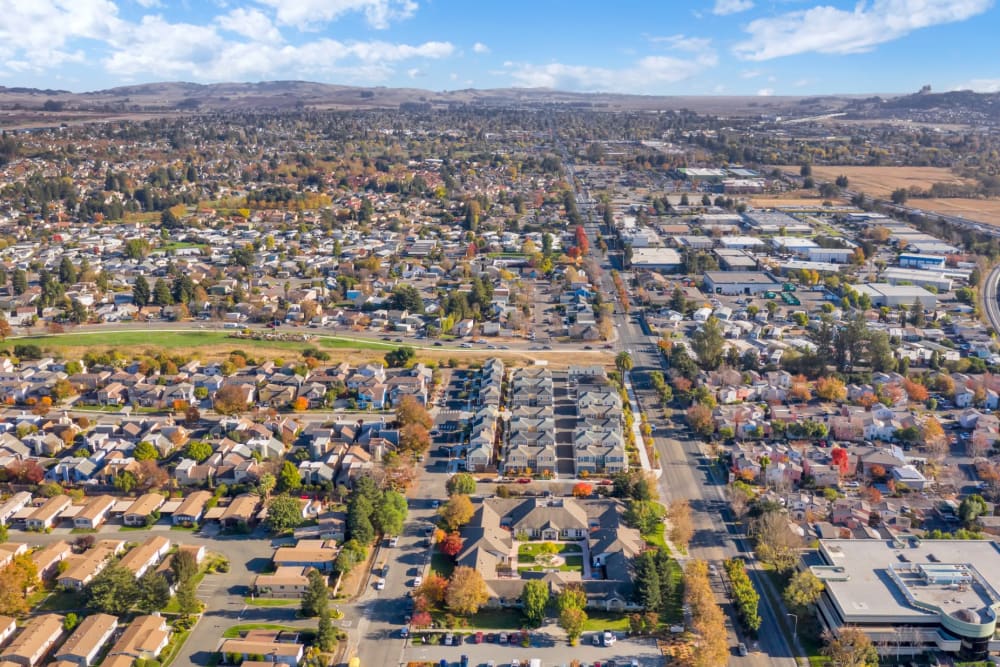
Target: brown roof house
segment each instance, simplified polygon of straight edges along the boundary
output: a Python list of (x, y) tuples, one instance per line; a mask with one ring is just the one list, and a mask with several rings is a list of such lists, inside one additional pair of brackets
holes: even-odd
[(63, 617), (55, 614), (45, 614), (31, 619), (11, 643), (0, 655), (0, 661), (9, 662), (26, 667), (33, 667), (40, 664), (63, 635)]
[(73, 521), (74, 527), (80, 529), (96, 529), (105, 522), (111, 509), (112, 509), (115, 503), (115, 499), (109, 495), (102, 495), (90, 499), (83, 509), (74, 516)]
[(118, 619), (114, 616), (102, 613), (87, 615), (54, 656), (56, 660), (74, 663), (80, 667), (86, 667), (94, 663), (103, 646), (109, 641), (118, 626)]
[(126, 655), (133, 658), (154, 659), (162, 652), (169, 642), (170, 632), (164, 618), (158, 615), (159, 614), (139, 616), (130, 624), (109, 652), (109, 656)]
[(205, 505), (212, 496), (211, 492), (205, 491), (196, 491), (186, 497), (181, 504), (173, 514), (172, 519), (174, 525), (188, 525), (198, 523), (201, 519), (205, 509)]
[(170, 540), (162, 536), (153, 536), (131, 550), (118, 562), (120, 566), (132, 572), (136, 578), (140, 577), (151, 567), (155, 566), (164, 557), (171, 547)]
[(51, 528), (56, 521), (59, 514), (65, 510), (71, 505), (71, 501), (69, 497), (65, 495), (58, 495), (49, 499), (32, 513), (26, 520), (25, 525), (28, 530), (45, 530)]
[(130, 526), (144, 526), (153, 515), (165, 502), (165, 497), (158, 493), (147, 493), (136, 500), (123, 515), (123, 524)]

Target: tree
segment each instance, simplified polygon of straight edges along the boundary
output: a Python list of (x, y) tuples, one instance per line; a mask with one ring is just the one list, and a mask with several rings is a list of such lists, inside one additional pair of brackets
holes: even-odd
[(201, 603), (197, 597), (197, 586), (194, 579), (190, 579), (177, 587), (176, 596), (180, 613), (185, 616), (189, 616), (201, 612)]
[(304, 396), (298, 396), (292, 403), (292, 409), (296, 412), (303, 412), (309, 409), (309, 403), (308, 399)]
[(476, 613), (479, 609), (489, 598), (489, 591), (482, 577), (478, 571), (470, 567), (460, 566), (455, 568), (450, 578), (445, 597), (445, 603), (449, 610), (460, 615), (470, 615)]
[(22, 554), (13, 558), (13, 561), (0, 571), (0, 614), (11, 615), (21, 614), (28, 611), (27, 595), (29, 591), (40, 584), (37, 569), (30, 557), (26, 554)]
[(937, 457), (942, 457), (948, 453), (948, 440), (941, 424), (936, 417), (928, 416), (924, 421), (921, 427), (920, 436), (923, 443), (926, 448)]
[(336, 571), (342, 575), (346, 575), (356, 565), (366, 560), (368, 554), (366, 546), (355, 539), (350, 539), (344, 543), (333, 566)]
[(836, 377), (830, 377), (819, 378), (816, 382), (816, 392), (819, 397), (825, 400), (839, 402), (846, 400), (847, 396), (847, 391), (846, 386), (843, 381)]
[(923, 385), (913, 381), (908, 378), (904, 378), (902, 385), (903, 390), (905, 391), (910, 401), (917, 402), (923, 402), (927, 400), (929, 396), (927, 388)]
[(266, 503), (277, 484), (277, 478), (271, 473), (265, 473), (260, 476), (257, 485), (257, 490), (264, 499)]
[(410, 360), (415, 357), (415, 350), (411, 347), (399, 347), (383, 355), (386, 363), (390, 368), (401, 368), (407, 366)]
[(523, 587), (521, 597), (521, 601), (523, 605), (522, 611), (530, 624), (536, 627), (540, 625), (544, 619), (550, 596), (547, 584), (539, 580), (528, 580)]
[(131, 471), (125, 470), (116, 476), (113, 481), (115, 488), (127, 494), (132, 492), (138, 484), (137, 476)]
[(302, 483), (301, 476), (295, 464), (287, 460), (283, 463), (277, 478), (277, 489), (281, 492), (295, 491), (301, 487)]
[(567, 634), (570, 645), (575, 646), (578, 641), (588, 617), (583, 609), (575, 608), (566, 608), (560, 612), (558, 624)]
[(86, 587), (86, 598), (90, 606), (101, 612), (116, 616), (121, 616), (128, 612), (136, 603), (139, 599), (139, 591), (136, 580), (131, 571), (118, 565), (111, 565), (99, 573)]
[(206, 442), (198, 440), (192, 440), (186, 445), (184, 453), (186, 457), (194, 460), (200, 463), (208, 458), (213, 452), (212, 446)]
[(636, 596), (646, 610), (655, 610), (662, 606), (663, 599), (659, 574), (656, 559), (656, 553), (651, 550), (646, 550), (634, 558)]
[(854, 626), (842, 626), (835, 635), (828, 630), (823, 633), (825, 645), (821, 650), (822, 654), (831, 660), (831, 662), (839, 667), (875, 667), (879, 664), (878, 652), (868, 636), (861, 629)]
[(712, 415), (712, 410), (706, 406), (701, 404), (696, 404), (687, 409), (686, 416), (688, 425), (697, 433), (705, 437), (711, 436), (715, 429), (715, 424)]
[(804, 376), (799, 375), (794, 378), (791, 388), (789, 391), (789, 398), (797, 400), (801, 402), (807, 402), (811, 400), (812, 394), (810, 387)]
[(220, 414), (227, 415), (233, 415), (238, 414), (246, 410), (247, 406), (247, 400), (243, 390), (238, 385), (232, 384), (226, 384), (216, 392), (213, 404), (213, 409)]
[(148, 282), (144, 276), (140, 275), (136, 279), (133, 286), (133, 303), (138, 307), (144, 307), (150, 303), (151, 299), (151, 289)]
[(389, 300), (391, 307), (398, 310), (406, 310), (412, 313), (422, 313), (424, 309), (423, 301), (418, 289), (412, 285), (401, 283), (395, 287)]
[(422, 423), (410, 423), (401, 428), (399, 436), (401, 450), (417, 454), (421, 454), (429, 448), (431, 443), (431, 437), (427, 428)]
[(669, 535), (671, 542), (686, 550), (694, 534), (694, 527), (692, 519), (690, 505), (686, 499), (675, 499), (669, 504), (667, 515), (670, 522), (670, 528)]
[(573, 485), (572, 492), (573, 496), (579, 498), (585, 498), (593, 494), (593, 486), (585, 482), (580, 482)]
[(27, 289), (28, 285), (27, 272), (19, 268), (13, 272), (12, 279), (12, 288), (15, 295), (22, 295)]
[(326, 578), (322, 573), (315, 569), (310, 569), (307, 575), (308, 582), (306, 590), (303, 593), (301, 600), (301, 614), (306, 617), (315, 617), (328, 610), (329, 591)]
[(177, 551), (172, 555), (170, 566), (176, 581), (181, 585), (190, 581), (197, 575), (199, 567), (195, 555), (188, 551)]
[(79, 619), (77, 614), (70, 612), (64, 617), (63, 624), (63, 629), (67, 632), (72, 632), (79, 623)]
[(709, 317), (707, 321), (690, 336), (690, 341), (692, 349), (695, 353), (702, 368), (712, 370), (718, 368), (722, 361), (724, 350), (724, 338), (719, 320), (714, 317)]
[(801, 546), (801, 539), (791, 531), (788, 525), (788, 519), (784, 512), (777, 509), (769, 508), (751, 521), (751, 531), (755, 539), (757, 557), (763, 562), (773, 567), (780, 572), (786, 572), (794, 568), (798, 558), (798, 550)]
[(424, 598), (433, 605), (442, 604), (445, 600), (449, 584), (449, 580), (433, 572), (432, 572), (416, 590), (414, 595)]
[(615, 364), (620, 374), (624, 377), (624, 374), (632, 370), (633, 366), (633, 361), (629, 351), (620, 351), (615, 358)]
[(904, 205), (908, 198), (909, 194), (907, 189), (903, 188), (898, 188), (891, 193), (891, 199), (894, 204), (899, 205)]
[(978, 494), (973, 494), (964, 498), (959, 506), (958, 513), (960, 519), (965, 526), (969, 527), (973, 526), (977, 518), (988, 511), (988, 505), (982, 496)]
[(146, 613), (150, 613), (163, 609), (169, 603), (171, 595), (169, 585), (164, 576), (153, 569), (149, 569), (137, 581), (138, 598), (136, 604), (137, 608)]
[(461, 551), (463, 547), (463, 540), (458, 532), (450, 532), (439, 544), (439, 548), (441, 552), (453, 558), (457, 556)]
[(281, 533), (293, 529), (303, 522), (302, 509), (298, 500), (286, 494), (281, 494), (271, 499), (267, 506), (267, 524), (274, 533)]
[(445, 504), (441, 506), (438, 512), (445, 524), (450, 530), (454, 530), (464, 525), (470, 521), (476, 511), (468, 495), (458, 495), (453, 495)]
[(323, 651), (328, 652), (334, 650), (337, 644), (337, 635), (332, 623), (330, 613), (328, 609), (323, 609), (320, 614), (316, 639), (318, 647)]
[(5, 341), (12, 333), (12, 328), (6, 318), (0, 315), (0, 342)]
[(433, 419), (425, 407), (413, 396), (408, 395), (403, 397), (397, 407), (396, 418), (400, 425), (404, 427), (411, 424), (420, 424), (426, 429), (431, 429), (433, 425)]
[(824, 589), (824, 583), (809, 570), (800, 570), (791, 577), (783, 593), (784, 600), (791, 608), (800, 612), (806, 610), (818, 600)]
[(446, 485), (447, 492), (449, 496), (458, 494), (467, 495), (471, 495), (475, 493), (476, 489), (476, 481), (474, 477), (467, 473), (457, 473), (450, 478)]
[(153, 444), (147, 441), (143, 441), (136, 445), (133, 451), (133, 456), (137, 461), (154, 460), (158, 458), (159, 453)]
[(400, 534), (407, 516), (408, 510), (406, 498), (397, 491), (385, 490), (375, 503), (371, 517), (374, 528), (383, 534)]

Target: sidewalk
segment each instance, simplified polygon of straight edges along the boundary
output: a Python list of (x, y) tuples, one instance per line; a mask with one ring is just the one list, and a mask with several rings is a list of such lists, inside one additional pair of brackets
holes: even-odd
[(634, 417), (632, 427), (634, 438), (638, 452), (641, 466), (644, 471), (651, 472), (658, 479), (662, 476), (663, 472), (662, 468), (658, 468), (654, 469), (651, 464), (649, 458), (640, 429), (641, 419), (641, 407), (633, 388), (631, 380), (630, 373), (626, 372), (623, 377), (623, 382)]

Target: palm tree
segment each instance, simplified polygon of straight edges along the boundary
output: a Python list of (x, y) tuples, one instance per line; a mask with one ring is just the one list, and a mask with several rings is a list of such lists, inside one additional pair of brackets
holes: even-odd
[(616, 355), (615, 362), (617, 368), (624, 379), (624, 374), (633, 368), (633, 361), (629, 352), (627, 351), (622, 351)]

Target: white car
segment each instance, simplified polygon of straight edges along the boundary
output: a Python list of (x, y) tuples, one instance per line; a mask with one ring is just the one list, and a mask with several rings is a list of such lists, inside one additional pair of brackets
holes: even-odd
[(385, 586), (385, 581), (384, 579), (380, 579), (376, 582), (375, 586), (376, 590), (380, 590), (378, 591), (384, 590)]
[(393, 536), (389, 541), (389, 546), (392, 547), (397, 547), (399, 538), (397, 537), (399, 536)]
[(420, 587), (422, 584), (422, 577), (420, 576), (416, 576), (413, 581), (413, 587)]

